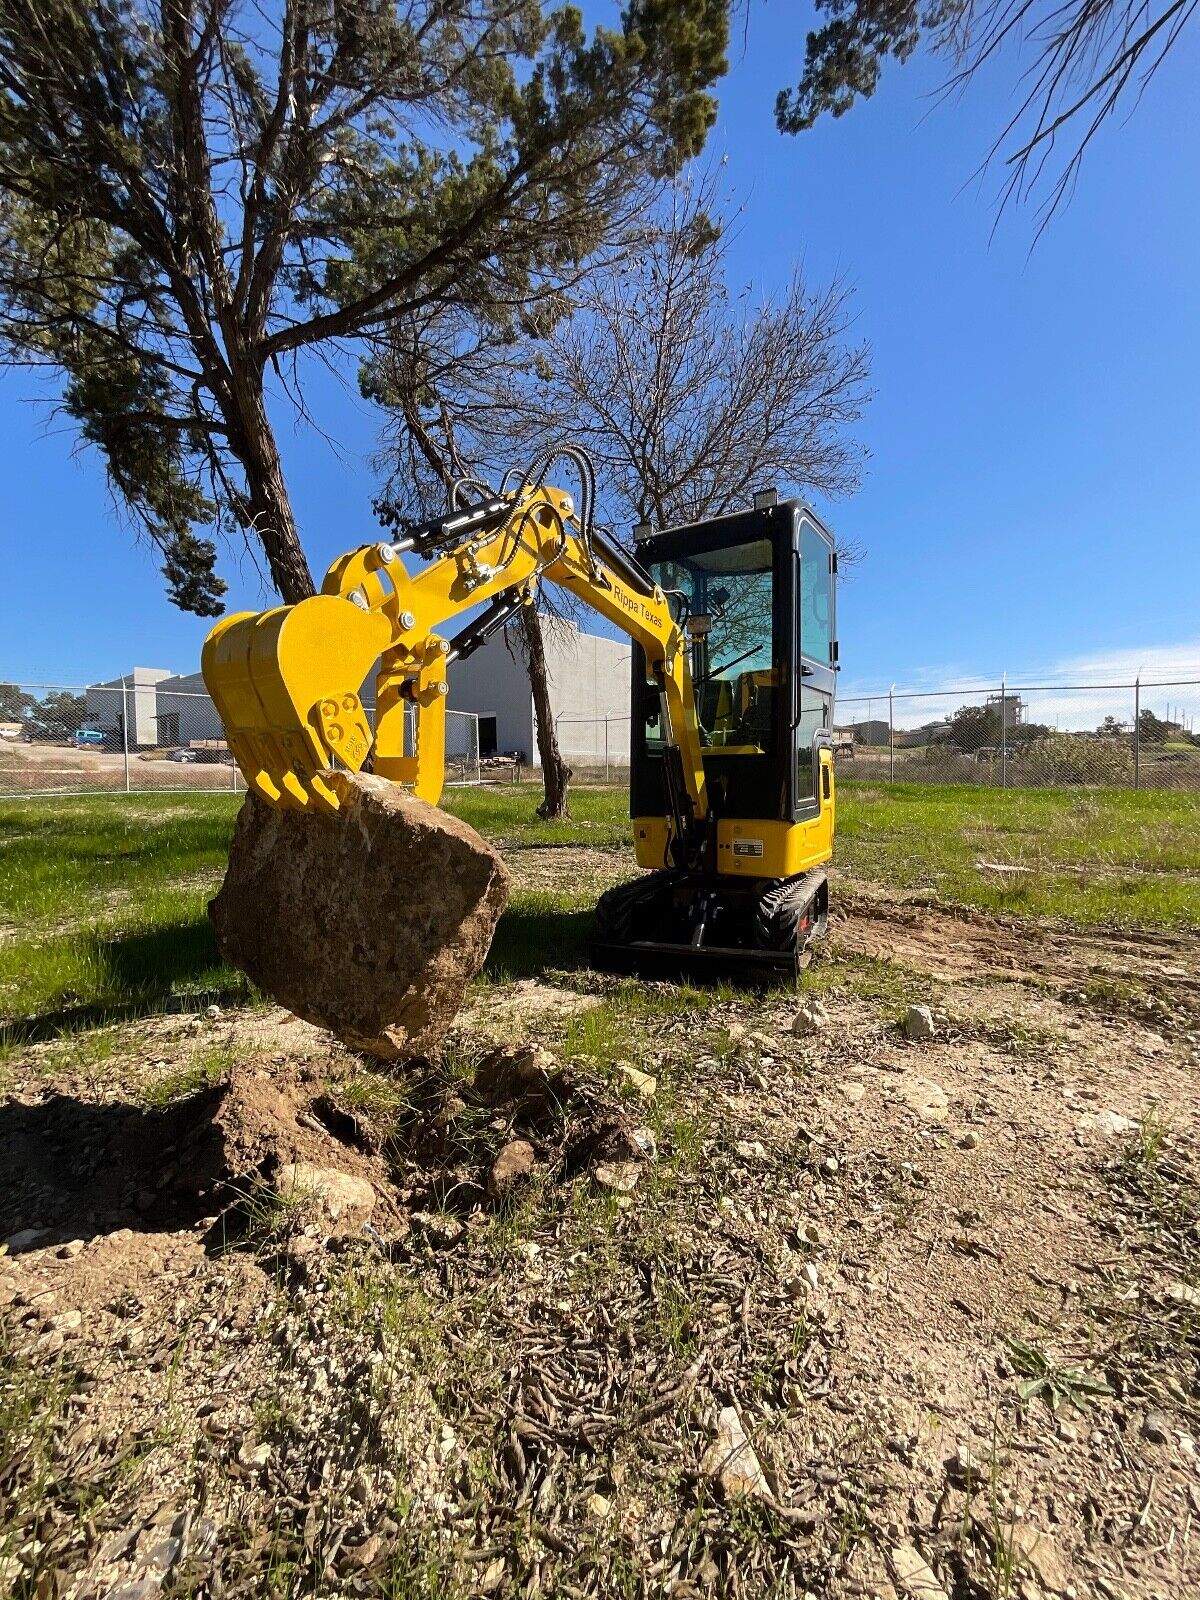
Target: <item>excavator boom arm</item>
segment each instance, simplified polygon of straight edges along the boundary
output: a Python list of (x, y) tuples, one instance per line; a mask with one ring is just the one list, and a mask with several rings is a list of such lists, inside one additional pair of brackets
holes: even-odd
[[(553, 487), (524, 487), (511, 496), (495, 496), (414, 530), (395, 544), (374, 544), (350, 551), (332, 564), (318, 596), (291, 606), (223, 618), (207, 639), (201, 660), (205, 681), (223, 720), (232, 752), (250, 788), (273, 805), (332, 812), (341, 804), (326, 775), (334, 761), (357, 771), (372, 752), (377, 774), (412, 786), (419, 797), (436, 805), (444, 782), (446, 669), (535, 597), (538, 582), (552, 582), (573, 594), (643, 647), (648, 670), (658, 684), (680, 789), (677, 836), (696, 833), (709, 809), (686, 637), (662, 590), (619, 549), (579, 526), (571, 496)], [(447, 621), (485, 602), (488, 608), (453, 640), (440, 632)], [(377, 661), (375, 730), (371, 730), (360, 691)], [(427, 565), (410, 574), (401, 558), (409, 548), (434, 555)], [(414, 738), (405, 739), (406, 708), (415, 707)]]

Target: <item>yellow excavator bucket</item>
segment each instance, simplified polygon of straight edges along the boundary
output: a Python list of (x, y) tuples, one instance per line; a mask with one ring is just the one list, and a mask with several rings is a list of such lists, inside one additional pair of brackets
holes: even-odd
[(382, 614), (365, 611), (340, 596), (321, 595), (261, 613), (239, 613), (222, 620), (211, 632), (202, 651), (203, 678), (224, 724), (229, 746), (250, 788), (268, 802), (285, 808), (337, 811), (341, 802), (325, 776), (335, 759), (349, 770), (359, 770), (371, 747), (372, 733), (360, 697), (360, 687), (391, 636), (390, 624)]

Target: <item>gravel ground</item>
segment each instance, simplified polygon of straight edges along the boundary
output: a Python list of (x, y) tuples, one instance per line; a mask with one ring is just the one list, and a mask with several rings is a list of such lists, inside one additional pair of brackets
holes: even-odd
[[(0, 1592), (54, 1597), (259, 1594), (502, 1595), (778, 1595), (1184, 1597), (1200, 1591), (1194, 1520), (1200, 1516), (1200, 1188), (1194, 1084), (1200, 1046), (1200, 963), (1194, 938), (1105, 939), (1057, 926), (996, 922), (910, 901), (844, 896), (830, 938), (795, 997), (675, 990), (566, 971), (479, 989), (441, 1059), (388, 1079), (285, 1014), (262, 1010), (153, 1020), (107, 1031), (105, 1049), (32, 1047), (11, 1059), (0, 1114), (0, 1338)], [(591, 851), (572, 870), (603, 880), (610, 859)], [(564, 851), (545, 851), (530, 871), (563, 871)]]

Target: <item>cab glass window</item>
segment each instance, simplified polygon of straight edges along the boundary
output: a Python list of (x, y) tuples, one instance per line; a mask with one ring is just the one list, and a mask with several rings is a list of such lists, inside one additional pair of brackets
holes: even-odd
[(797, 778), (795, 794), (798, 808), (815, 807), (818, 801), (817, 784), (819, 775), (814, 743), (817, 734), (829, 728), (830, 700), (828, 696), (807, 685), (801, 685), (799, 715), (795, 736), (796, 744)]
[[(775, 658), (773, 634), (774, 590), (772, 544), (766, 539), (654, 565), (652, 575), (668, 596), (691, 641), (691, 667), (701, 738), (707, 752), (729, 756), (761, 755), (770, 751), (774, 743), (778, 697), (783, 691), (781, 668)], [(647, 714), (647, 747), (651, 752), (662, 747), (655, 691), (648, 685)]]
[(800, 613), (800, 647), (802, 656), (827, 666), (831, 658), (832, 632), (832, 585), (829, 546), (810, 524), (806, 522), (801, 527), (800, 552), (801, 578)]

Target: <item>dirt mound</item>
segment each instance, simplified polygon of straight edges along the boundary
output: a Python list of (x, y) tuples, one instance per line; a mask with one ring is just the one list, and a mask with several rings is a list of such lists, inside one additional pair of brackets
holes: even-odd
[(30, 1233), (29, 1248), (122, 1230), (184, 1227), (231, 1206), (248, 1204), (288, 1166), (340, 1173), (373, 1185), (382, 1214), (390, 1210), (388, 1170), (355, 1133), (354, 1118), (339, 1114), (316, 1075), (289, 1076), (239, 1067), (218, 1083), (165, 1108), (118, 1102), (91, 1103), (67, 1094), (53, 1094), (34, 1103), (12, 1102), (0, 1108), (0, 1238)]

